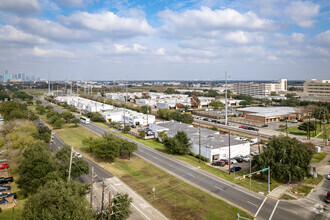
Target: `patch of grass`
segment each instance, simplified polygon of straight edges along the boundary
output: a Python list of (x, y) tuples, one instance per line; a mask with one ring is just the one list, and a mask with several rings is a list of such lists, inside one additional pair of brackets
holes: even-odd
[(297, 200), (295, 198), (285, 193), (280, 197), (280, 200)]
[(310, 193), (313, 188), (314, 187), (311, 187), (303, 185), (298, 185), (296, 186), (290, 191), (294, 193), (297, 192), (297, 196), (301, 197), (305, 197), (306, 196)]
[[(171, 155), (163, 144), (159, 142), (154, 139), (150, 140), (143, 140), (129, 134), (125, 134), (120, 132), (121, 135), (128, 137), (147, 146), (159, 151), (167, 154), (170, 156), (194, 166), (197, 167), (214, 175), (234, 183), (248, 189), (258, 193), (259, 192), (264, 192), (266, 195), (268, 190), (267, 172), (264, 179), (260, 178), (261, 177), (256, 178), (256, 176), (252, 177), (251, 182), (251, 188), (250, 185), (249, 177), (242, 181), (235, 179), (235, 177), (244, 175), (249, 173), (249, 170), (241, 171), (234, 174), (228, 175), (228, 173), (208, 165), (204, 162), (199, 163), (199, 159), (194, 157), (190, 155)], [(274, 180), (271, 180), (272, 184), (271, 185), (271, 190), (274, 189), (280, 185), (280, 183)]]
[[(239, 212), (241, 216), (252, 218), (250, 215), (242, 211), (238, 208), (228, 204), (221, 200), (212, 196), (205, 192), (199, 189), (194, 187), (183, 181), (148, 163), (136, 156), (132, 156), (131, 160), (121, 159), (116, 159), (114, 163), (110, 164), (105, 160), (100, 159), (83, 151), (81, 152), (84, 156), (96, 162), (101, 166), (118, 177), (138, 193), (159, 210), (171, 219), (215, 219), (221, 216), (221, 219), (234, 219)], [(98, 137), (96, 134), (83, 127), (76, 128), (67, 128), (55, 131), (67, 144), (80, 148), (83, 147), (81, 140), (86, 137)], [(155, 198), (153, 197), (152, 188), (156, 188)], [(207, 206), (204, 204), (212, 204)]]
[(327, 153), (322, 152), (320, 153), (314, 153), (312, 158), (312, 162), (317, 162), (318, 163), (322, 161), (327, 155)]
[[(288, 131), (290, 134), (302, 136), (307, 136), (307, 132), (302, 130), (299, 130), (297, 125), (297, 127), (292, 127), (288, 128)], [(324, 131), (323, 123), (322, 126), (321, 130), (318, 122), (316, 128), (316, 133), (315, 131), (311, 131), (311, 137), (315, 137), (315, 132), (317, 136), (319, 133)], [(327, 126), (330, 126), (330, 123), (327, 123), (326, 125), (327, 129), (327, 133), (329, 133), (330, 129), (330, 127)], [(323, 133), (319, 135), (318, 138), (322, 139), (324, 135)], [(285, 132), (286, 132), (286, 129), (281, 129), (278, 131)]]
[(303, 183), (315, 185), (317, 185), (321, 182), (323, 178), (322, 175), (317, 174), (317, 178), (311, 177), (312, 178), (308, 178), (304, 180), (303, 179)]
[[(105, 166), (108, 170), (117, 176), (142, 196), (149, 202), (171, 219), (215, 219), (219, 216), (223, 219), (234, 219), (237, 214), (252, 218), (237, 208), (230, 205), (206, 193), (171, 175), (135, 156), (130, 161), (117, 159), (113, 165)], [(155, 198), (153, 197), (152, 188), (155, 187)], [(213, 204), (208, 206), (204, 204)]]

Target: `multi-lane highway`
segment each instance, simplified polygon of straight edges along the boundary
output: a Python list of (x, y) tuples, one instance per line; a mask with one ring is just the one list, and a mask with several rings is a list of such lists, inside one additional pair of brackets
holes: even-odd
[[(259, 219), (273, 219), (277, 220), (292, 219), (296, 220), (305, 219), (327, 219), (322, 216), (317, 216), (312, 209), (306, 208), (306, 204), (300, 203), (299, 202), (279, 201), (253, 192), (201, 170), (197, 167), (192, 166), (148, 147), (138, 142), (137, 141), (138, 149), (135, 154), (150, 163), (179, 178), (194, 186), (203, 190), (220, 199), (249, 213)], [(96, 124), (91, 123), (83, 126), (100, 135), (104, 134), (104, 132), (111, 132), (111, 130)], [(125, 139), (135, 142), (135, 141), (117, 133), (114, 133)], [(63, 110), (55, 106), (54, 107), (55, 110), (62, 112)], [(49, 105), (49, 103), (43, 101), (44, 105)], [(311, 203), (308, 207), (312, 207)]]

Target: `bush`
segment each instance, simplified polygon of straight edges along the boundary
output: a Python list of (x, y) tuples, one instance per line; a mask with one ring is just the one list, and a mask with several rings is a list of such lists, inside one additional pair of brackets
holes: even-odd
[(94, 112), (94, 116), (90, 119), (94, 122), (106, 122), (106, 121), (100, 113), (96, 112), (95, 114)]

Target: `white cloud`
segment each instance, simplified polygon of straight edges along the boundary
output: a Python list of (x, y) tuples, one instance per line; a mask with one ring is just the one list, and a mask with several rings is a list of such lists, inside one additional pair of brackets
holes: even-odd
[(150, 34), (154, 32), (153, 28), (151, 27), (145, 19), (139, 16), (135, 18), (133, 17), (120, 17), (109, 11), (104, 11), (99, 13), (77, 12), (67, 17), (62, 16), (59, 21), (70, 28), (83, 28), (95, 31), (102, 32), (109, 34), (110, 39), (111, 38), (117, 37), (121, 38), (132, 37), (138, 35), (145, 35)]
[(202, 6), (200, 10), (187, 10), (181, 13), (175, 12), (170, 10), (166, 10), (159, 13), (159, 15), (165, 25), (161, 28), (165, 31), (176, 37), (188, 38), (197, 36), (214, 37), (218, 36), (220, 34), (229, 30), (239, 30), (252, 31), (261, 30), (268, 31), (277, 29), (278, 25), (273, 21), (266, 19), (259, 18), (255, 13), (251, 11), (244, 13), (240, 13), (234, 9), (214, 10)]
[(23, 16), (35, 13), (41, 11), (41, 8), (37, 0), (1, 0), (0, 3), (0, 10), (8, 11)]
[(305, 28), (309, 28), (313, 26), (316, 21), (316, 20), (312, 19), (319, 14), (320, 6), (308, 1), (293, 1), (295, 2), (290, 2), (290, 3), (285, 10), (285, 14), (293, 21), (298, 25)]
[(158, 49), (154, 52), (156, 55), (165, 55), (165, 49), (164, 48), (160, 48)]
[(230, 42), (241, 44), (245, 44), (257, 42), (260, 43), (264, 42), (264, 37), (261, 35), (256, 33), (252, 33), (241, 31), (237, 31), (235, 32), (231, 32), (225, 35), (224, 39), (225, 39)]
[(34, 47), (32, 50), (32, 54), (35, 56), (39, 57), (48, 58), (52, 57), (55, 58), (72, 58), (74, 57), (74, 53), (62, 50), (56, 49), (42, 49), (38, 47)]
[(330, 30), (328, 30), (326, 31), (321, 33), (316, 36), (316, 42), (320, 45), (326, 47), (330, 47)]
[(0, 25), (0, 42), (12, 43), (29, 44), (43, 44), (47, 43), (47, 40), (37, 36), (23, 32), (24, 31), (19, 30), (14, 27), (10, 25), (3, 25), (5, 26)]

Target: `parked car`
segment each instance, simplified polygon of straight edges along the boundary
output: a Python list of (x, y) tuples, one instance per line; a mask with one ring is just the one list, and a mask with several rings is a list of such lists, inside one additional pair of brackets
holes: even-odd
[(4, 169), (9, 168), (9, 165), (7, 164), (0, 164), (0, 169)]
[(233, 158), (230, 159), (230, 160), (232, 164), (236, 164), (238, 162)]
[(229, 160), (227, 159), (220, 159), (221, 162), (222, 160), (225, 164), (226, 165), (230, 164), (229, 163)]
[(297, 123), (299, 121), (295, 120), (291, 120), (291, 123)]
[(242, 168), (238, 166), (234, 166), (231, 168), (231, 172), (237, 172), (241, 170)]
[(304, 120), (303, 119), (299, 119), (298, 122), (304, 122)]
[(0, 159), (0, 163), (6, 163), (7, 161), (7, 159)]
[(241, 159), (242, 157), (243, 161), (247, 162), (251, 160), (250, 159), (248, 156), (242, 156)]
[(7, 184), (14, 181), (13, 177), (0, 177), (0, 184)]
[(330, 180), (330, 172), (327, 176), (327, 179)]
[(259, 155), (259, 152), (257, 151), (255, 151), (250, 153), (252, 154), (250, 155), (254, 156)]
[(247, 127), (245, 126), (239, 126), (239, 128), (245, 129)]
[(239, 157), (235, 157), (234, 159), (239, 163), (242, 163), (244, 161), (243, 158)]
[(132, 124), (131, 127), (132, 128), (136, 128), (136, 125)]
[(260, 126), (262, 127), (268, 127), (268, 125), (267, 124), (263, 124), (263, 125)]
[(330, 203), (330, 192), (329, 190), (326, 196), (325, 194), (325, 201), (326, 203)]
[(223, 161), (214, 161), (213, 163), (212, 161), (212, 166), (218, 166), (222, 167), (225, 166), (225, 162)]
[(11, 186), (0, 186), (0, 192), (7, 191), (9, 191), (11, 188)]
[(13, 196), (15, 200), (16, 198), (17, 200), (17, 194), (15, 193), (1, 193), (0, 195), (0, 199), (8, 198), (9, 197)]

